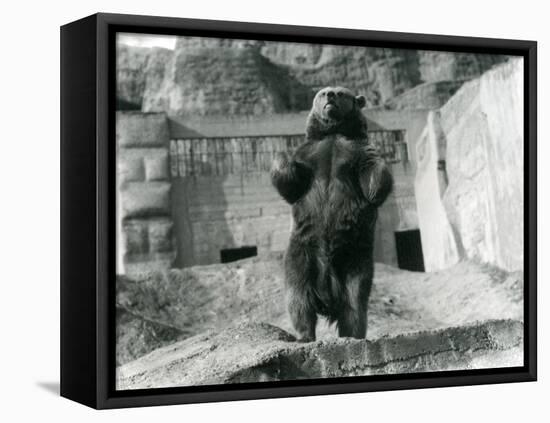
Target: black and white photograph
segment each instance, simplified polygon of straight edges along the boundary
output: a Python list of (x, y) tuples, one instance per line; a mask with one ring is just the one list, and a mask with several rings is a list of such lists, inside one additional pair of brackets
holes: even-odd
[(115, 306), (116, 354), (115, 387), (116, 391), (394, 375), (524, 367), (525, 176), (524, 57), (474, 52), (387, 48), (365, 45), (344, 45), (144, 33), (116, 33), (116, 249)]
[(454, 3), (431, 0), (356, 1), (282, 0), (261, 3), (253, 0), (175, 2), (171, 0), (96, 0), (44, 2), (27, 0), (7, 3), (3, 9), (2, 124), (2, 346), (2, 422), (23, 422), (210, 423), (510, 423), (547, 421), (550, 366), (543, 365), (549, 347), (550, 222), (550, 195), (545, 182), (550, 180), (550, 32), (543, 2), (532, 0), (517, 2), (463, 0)]

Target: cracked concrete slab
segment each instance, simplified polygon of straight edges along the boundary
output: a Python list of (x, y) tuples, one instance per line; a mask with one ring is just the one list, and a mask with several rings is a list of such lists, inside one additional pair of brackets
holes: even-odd
[(515, 320), (491, 320), (471, 325), (385, 337), (372, 341), (347, 338), (321, 340), (306, 344), (295, 342), (295, 338), (284, 330), (264, 323), (254, 324), (245, 324), (216, 333), (202, 334), (157, 350), (117, 369), (117, 389), (138, 389), (182, 386), (271, 381), (384, 374), (393, 374), (464, 369), (477, 369), (487, 367), (523, 366), (523, 324)]

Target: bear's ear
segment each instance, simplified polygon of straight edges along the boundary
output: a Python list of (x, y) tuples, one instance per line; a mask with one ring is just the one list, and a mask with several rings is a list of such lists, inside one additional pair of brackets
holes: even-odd
[(364, 96), (360, 95), (355, 97), (355, 101), (358, 108), (361, 109), (366, 106), (366, 100)]

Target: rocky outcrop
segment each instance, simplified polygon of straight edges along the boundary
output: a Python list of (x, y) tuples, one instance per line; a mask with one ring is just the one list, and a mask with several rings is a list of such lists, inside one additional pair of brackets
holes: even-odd
[(460, 260), (469, 259), (492, 264), (509, 271), (523, 270), (524, 229), (523, 106), (523, 64), (521, 59), (511, 59), (506, 63), (497, 66), (476, 79), (464, 84), (450, 100), (438, 111), (429, 112), (424, 130), (415, 142), (416, 158), (415, 195), (425, 263), (428, 271), (452, 266)]
[(146, 75), (145, 71), (150, 50), (149, 48), (137, 47), (129, 46), (118, 43), (116, 52), (117, 56), (116, 61), (116, 67), (117, 89), (116, 93), (117, 99), (117, 110), (139, 110), (141, 106), (145, 84)]
[[(373, 107), (383, 105), (388, 108), (432, 108), (441, 106), (463, 82), (478, 76), (494, 65), (506, 60), (507, 56), (493, 55), (340, 46), (189, 37), (180, 37), (173, 51), (157, 48), (151, 49), (118, 45), (117, 68), (117, 95), (119, 108), (141, 109), (145, 111), (163, 111), (176, 115), (208, 116), (213, 115), (257, 115), (307, 110), (314, 91), (328, 85), (344, 85), (367, 96), (368, 106)], [(424, 83), (429, 83), (406, 97), (395, 98)]]
[(446, 169), (449, 183), (443, 197), (446, 211), (459, 243), (464, 257), (491, 263), (508, 270), (518, 270), (523, 268), (524, 235), (524, 179), (523, 156), (524, 149), (523, 94), (523, 63), (521, 59), (513, 59), (507, 63), (493, 69), (480, 78), (465, 84), (440, 111), (440, 123), (446, 141)]
[(431, 51), (418, 51), (418, 58), (420, 77), (422, 81), (427, 82), (450, 81), (466, 81), (480, 76), (486, 71), (495, 65), (505, 61), (509, 58), (504, 55), (480, 54), (453, 52)]
[(315, 66), (321, 62), (324, 49), (322, 45), (316, 44), (294, 43), (264, 42), (261, 48), (261, 53), (273, 62), (279, 65), (295, 67), (302, 67)]
[(121, 307), (116, 307), (116, 360), (117, 366), (126, 363), (144, 355), (156, 349), (172, 343), (180, 339), (184, 339), (188, 337), (184, 332), (178, 329), (145, 319), (141, 316), (136, 315)]
[(116, 67), (117, 89), (117, 110), (141, 110), (145, 91), (147, 86), (152, 84), (147, 80), (156, 81), (159, 77), (159, 66), (163, 68), (162, 64), (166, 63), (172, 54), (171, 50), (159, 48), (152, 48), (129, 46), (122, 44), (117, 44), (117, 63)]
[(418, 109), (437, 110), (447, 102), (462, 85), (464, 80), (452, 81), (446, 81), (428, 82), (420, 84), (406, 91), (399, 95), (389, 99), (383, 106), (387, 109), (391, 109), (400, 110), (405, 109), (409, 110), (414, 109)]
[(146, 69), (145, 67), (145, 82), (143, 90), (142, 99), (140, 106), (140, 110), (155, 110), (155, 108), (150, 106), (150, 103), (163, 88), (163, 83), (166, 78), (169, 78), (170, 72), (173, 72), (174, 66), (174, 54), (172, 50), (154, 48), (150, 51)]
[(256, 382), (385, 374), (396, 374), (464, 369), (477, 369), (489, 367), (523, 366), (523, 323), (510, 320), (496, 320), (464, 327), (456, 327), (430, 332), (420, 332), (368, 341), (342, 338), (305, 344), (297, 343), (292, 335), (278, 328), (265, 324), (248, 324), (229, 329), (217, 334), (208, 333), (156, 350), (150, 354), (117, 369), (117, 389), (140, 389), (182, 386)]
[(182, 116), (241, 115), (261, 115), (308, 109), (313, 95), (310, 89), (299, 82), (283, 67), (276, 65), (262, 55), (259, 46), (253, 43), (241, 42), (232, 42), (226, 46), (231, 40), (205, 40), (182, 38), (177, 43), (171, 59), (167, 61), (164, 57), (153, 58), (158, 62), (150, 66), (160, 70), (157, 74), (148, 76), (142, 108), (145, 111), (163, 111), (169, 114)]
[[(190, 336), (210, 331), (216, 332), (239, 324), (265, 322), (291, 332), (292, 327), (287, 315), (284, 297), (282, 255), (276, 254), (270, 257), (254, 258), (228, 264), (220, 264), (144, 273), (138, 278), (117, 277), (117, 305), (146, 320), (175, 328)], [(410, 272), (376, 263), (374, 284), (368, 310), (369, 326), (367, 337), (371, 339), (417, 331), (436, 330), (493, 319), (523, 319), (523, 277), (521, 273), (508, 273), (490, 266), (464, 262), (443, 271), (431, 273)], [(328, 339), (336, 337), (335, 328), (322, 319), (317, 330), (319, 339)]]
[(369, 107), (377, 106), (415, 86), (421, 82), (418, 70), (418, 59), (415, 51), (391, 49), (384, 49), (363, 47), (323, 46), (322, 52), (317, 63), (313, 66), (293, 66), (289, 67), (299, 81), (315, 90), (325, 86), (344, 85), (353, 91), (365, 94)]
[[(262, 47), (262, 53), (275, 63), (287, 66), (296, 76), (298, 80), (314, 89), (329, 85), (341, 85), (343, 80), (350, 89), (367, 95), (370, 107), (383, 105), (387, 108), (428, 109), (436, 109), (443, 105), (465, 81), (477, 77), (496, 64), (507, 60), (506, 56), (496, 55), (389, 49), (366, 47), (354, 47), (291, 43), (266, 42)], [(409, 90), (418, 87), (409, 95)]]

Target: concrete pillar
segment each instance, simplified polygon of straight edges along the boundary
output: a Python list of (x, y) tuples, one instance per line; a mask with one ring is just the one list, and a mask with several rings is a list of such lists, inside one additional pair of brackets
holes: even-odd
[(457, 244), (453, 230), (448, 220), (441, 196), (445, 189), (445, 178), (442, 174), (440, 162), (445, 159), (443, 155), (444, 135), (441, 130), (439, 112), (429, 112), (426, 125), (416, 144), (417, 168), (415, 180), (415, 194), (424, 260), (425, 271), (434, 271), (446, 268), (458, 262), (460, 258)]
[(116, 224), (117, 236), (117, 273), (134, 273), (147, 270), (170, 268), (175, 256), (172, 228), (171, 182), (169, 171), (169, 131), (167, 117), (162, 113), (118, 112), (116, 125), (117, 145), (117, 197), (117, 220)]

